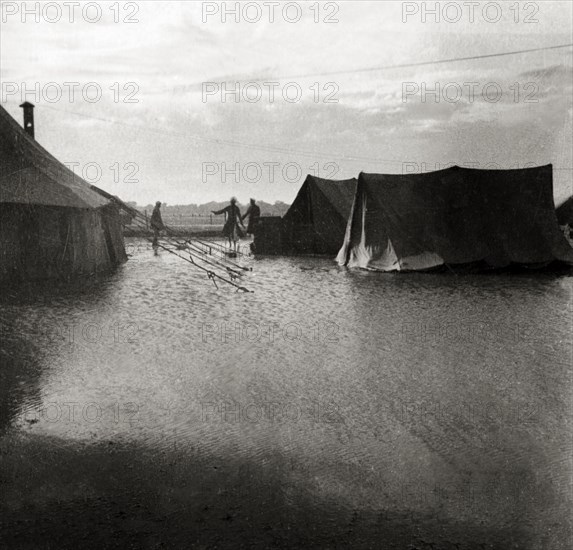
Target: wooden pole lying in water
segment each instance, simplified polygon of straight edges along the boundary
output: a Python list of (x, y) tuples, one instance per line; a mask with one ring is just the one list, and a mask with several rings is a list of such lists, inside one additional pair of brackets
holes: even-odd
[[(207, 273), (207, 275), (213, 282), (217, 288), (216, 279), (220, 280), (244, 292), (253, 292), (247, 289), (203, 266), (196, 263), (194, 257), (207, 264), (220, 269), (224, 269), (230, 274), (231, 278), (236, 278), (242, 275), (242, 274), (209, 257), (207, 253), (198, 249), (191, 240), (186, 240), (186, 243), (194, 247), (194, 252), (188, 251), (190, 259), (163, 245), (156, 243), (159, 247), (180, 258)], [(144, 222), (146, 230), (148, 229), (147, 212), (144, 216), (141, 212), (125, 203), (118, 198), (92, 185), (91, 187), (97, 192), (114, 202), (121, 208), (130, 213), (140, 226), (140, 228)], [(243, 270), (249, 270), (225, 258), (224, 259), (229, 263)], [(167, 231), (173, 233), (177, 233), (172, 229), (164, 226)], [(151, 243), (152, 239), (147, 238)], [(205, 246), (211, 247), (210, 244)]]
[[(194, 255), (190, 253), (190, 259), (187, 258), (175, 251), (157, 242), (158, 247), (180, 258), (201, 270), (207, 273), (208, 278), (212, 280), (217, 288), (218, 288), (215, 281), (217, 279), (231, 285), (237, 289), (248, 293), (253, 292), (242, 286), (237, 284), (233, 281), (225, 278), (211, 270), (210, 270), (205, 267), (198, 264), (194, 261)], [(198, 259), (210, 265), (215, 265), (199, 255)], [(150, 243), (153, 239), (147, 238)], [(214, 266), (218, 267), (222, 266)]]

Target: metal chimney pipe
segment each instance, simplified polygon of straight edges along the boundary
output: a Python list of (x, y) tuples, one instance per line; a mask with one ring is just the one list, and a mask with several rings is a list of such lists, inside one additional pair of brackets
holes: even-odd
[(33, 110), (35, 106), (31, 103), (27, 101), (20, 105), (24, 112), (24, 130), (35, 140), (34, 121), (34, 114)]

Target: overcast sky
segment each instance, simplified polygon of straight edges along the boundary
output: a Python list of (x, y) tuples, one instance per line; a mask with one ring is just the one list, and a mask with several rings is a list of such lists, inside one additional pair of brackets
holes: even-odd
[[(39, 23), (29, 14), (23, 23), (21, 2), (4, 2), (0, 32), (0, 77), (2, 81), (2, 105), (20, 122), (23, 83), (30, 92), (26, 99), (36, 104), (36, 139), (61, 160), (86, 171), (92, 181), (98, 177), (93, 162), (102, 167), (97, 185), (126, 200), (146, 204), (159, 200), (172, 204), (199, 203), (236, 196), (243, 204), (251, 196), (268, 201), (292, 201), (307, 173), (344, 180), (362, 171), (395, 173), (442, 168), (446, 163), (507, 168), (554, 163), (556, 201), (572, 193), (572, 47), (430, 65), (362, 71), (366, 69), (572, 44), (572, 2), (519, 2), (492, 2), (484, 14), (481, 1), (472, 15), (466, 2), (452, 3), (438, 24), (419, 2), (320, 2), (293, 2), (286, 12), (281, 1), (271, 22), (268, 2), (250, 2), (237, 23), (231, 13), (223, 23), (221, 10), (233, 8), (235, 3), (146, 1), (126, 3), (99, 2), (101, 21), (88, 22), (98, 16), (96, 6), (83, 15), (77, 8), (70, 23), (70, 7), (63, 6), (60, 18), (55, 6), (41, 12)], [(231, 89), (239, 81), (241, 94), (237, 103), (231, 94), (223, 104), (220, 89), (222, 81)], [(425, 2), (426, 8), (444, 7), (446, 2)], [(79, 82), (72, 100), (68, 82)], [(204, 83), (211, 83), (209, 96), (203, 96)], [(223, 162), (228, 170), (240, 172), (222, 175)], [(429, 92), (439, 84), (439, 98)], [(36, 83), (41, 87), (39, 97), (33, 96)], [(103, 97), (95, 101), (98, 85)], [(276, 98), (268, 100), (271, 86)]]

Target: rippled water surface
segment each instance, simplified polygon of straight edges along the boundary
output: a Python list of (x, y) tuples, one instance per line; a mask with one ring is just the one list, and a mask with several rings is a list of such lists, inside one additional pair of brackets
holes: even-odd
[(1, 306), (1, 452), (5, 518), (3, 534), (11, 547), (34, 547), (35, 536), (63, 548), (76, 543), (137, 548), (210, 546), (431, 548), (570, 548), (571, 311), (571, 277), (536, 273), (521, 275), (381, 274), (340, 269), (331, 260), (312, 258), (244, 258), (251, 271), (242, 280), (254, 293), (237, 293), (225, 285), (218, 288), (179, 259), (133, 241), (134, 256), (118, 272), (102, 280), (61, 289), (31, 288), (26, 292), (5, 290)]

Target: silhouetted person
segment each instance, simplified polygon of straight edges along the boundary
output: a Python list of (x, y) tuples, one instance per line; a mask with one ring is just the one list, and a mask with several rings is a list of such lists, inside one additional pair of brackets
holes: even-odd
[(236, 244), (239, 239), (244, 236), (243, 232), (239, 226), (240, 225), (244, 230), (244, 226), (242, 221), (240, 209), (236, 205), (237, 200), (234, 196), (230, 201), (230, 205), (218, 211), (212, 211), (213, 214), (218, 215), (225, 213), (226, 215), (226, 221), (223, 230), (223, 236), (227, 237), (229, 241), (229, 249), (233, 245), (236, 252)]
[(161, 211), (160, 213), (161, 202), (157, 201), (152, 213), (150, 221), (150, 225), (154, 233), (154, 236), (152, 246), (156, 249), (158, 246), (158, 240), (160, 233), (165, 227), (162, 220)]
[(254, 235), (260, 216), (260, 207), (256, 203), (255, 199), (250, 198), (250, 205), (246, 213), (242, 218), (243, 221), (249, 215), (249, 220), (247, 228), (247, 235)]

